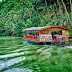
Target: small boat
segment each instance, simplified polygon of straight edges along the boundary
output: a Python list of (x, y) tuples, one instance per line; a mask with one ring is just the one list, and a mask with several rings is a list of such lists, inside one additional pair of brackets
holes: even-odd
[[(69, 35), (68, 34), (68, 32), (70, 29), (60, 26), (47, 26), (45, 27), (33, 27), (25, 29), (23, 29), (24, 35), (23, 39), (29, 41), (37, 42), (41, 44), (51, 44), (52, 43), (54, 39), (54, 35), (56, 34), (64, 36), (66, 36), (68, 37), (65, 37), (65, 40), (67, 40)], [(56, 39), (57, 41), (57, 38)]]

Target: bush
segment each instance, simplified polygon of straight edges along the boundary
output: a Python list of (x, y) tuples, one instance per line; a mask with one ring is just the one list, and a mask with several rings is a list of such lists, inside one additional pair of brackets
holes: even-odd
[(72, 27), (70, 27), (71, 30), (69, 32), (69, 36), (72, 36)]

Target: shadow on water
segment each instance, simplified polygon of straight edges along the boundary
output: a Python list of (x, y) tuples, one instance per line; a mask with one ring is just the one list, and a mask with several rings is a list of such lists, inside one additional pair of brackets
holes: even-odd
[(42, 43), (44, 42), (38, 42), (30, 41), (26, 41), (24, 42), (23, 43), (23, 44), (27, 44), (28, 46), (28, 44), (35, 45), (51, 45), (51, 42), (46, 42), (46, 44)]

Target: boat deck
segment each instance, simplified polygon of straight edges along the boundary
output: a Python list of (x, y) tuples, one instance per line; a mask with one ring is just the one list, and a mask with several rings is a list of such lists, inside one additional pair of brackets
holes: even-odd
[(24, 38), (24, 40), (32, 41), (37, 42), (52, 42), (52, 40), (48, 41), (42, 41), (34, 39), (30, 39)]

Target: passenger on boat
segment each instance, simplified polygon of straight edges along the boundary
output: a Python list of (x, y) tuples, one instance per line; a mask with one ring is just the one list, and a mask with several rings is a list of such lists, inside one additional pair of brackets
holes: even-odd
[(64, 41), (62, 40), (61, 39), (60, 44), (64, 44)]

